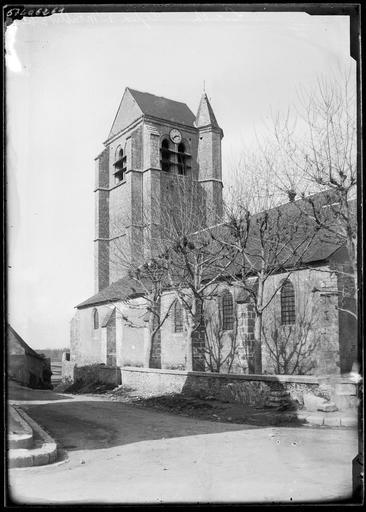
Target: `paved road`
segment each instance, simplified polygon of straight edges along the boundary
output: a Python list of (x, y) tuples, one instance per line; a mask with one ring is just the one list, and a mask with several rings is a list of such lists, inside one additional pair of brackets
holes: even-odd
[(61, 464), (36, 468), (9, 470), (9, 481), (13, 498), (20, 503), (117, 503), (206, 502), (291, 502), (337, 500), (346, 497), (352, 492), (351, 462), (357, 451), (357, 432), (349, 429), (259, 427), (197, 420), (101, 399), (82, 396), (67, 397), (48, 391), (12, 391), (9, 398), (20, 400), (24, 409), (49, 432), (68, 452), (69, 460)]

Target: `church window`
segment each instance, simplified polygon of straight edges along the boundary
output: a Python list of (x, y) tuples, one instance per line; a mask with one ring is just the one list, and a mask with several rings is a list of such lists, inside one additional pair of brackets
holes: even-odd
[(233, 329), (234, 321), (234, 307), (232, 294), (227, 290), (226, 290), (221, 297), (221, 304), (222, 322), (222, 326), (223, 330), (229, 330)]
[(93, 310), (93, 325), (94, 329), (98, 329), (99, 327), (99, 318), (98, 311), (95, 307)]
[(183, 175), (187, 174), (186, 173), (186, 162), (185, 147), (183, 143), (180, 143), (178, 146), (178, 174)]
[(290, 281), (286, 281), (283, 285), (281, 289), (281, 323), (284, 325), (290, 325), (295, 323), (295, 294), (293, 285)]
[(177, 332), (182, 332), (183, 330), (183, 309), (181, 304), (177, 299), (174, 309), (174, 331)]
[(127, 169), (127, 159), (126, 155), (124, 155), (123, 149), (120, 148), (117, 153), (116, 158), (116, 160), (113, 165), (114, 165), (115, 169), (114, 175), (116, 184), (117, 184), (123, 181), (125, 177), (125, 173)]
[(165, 139), (162, 141), (161, 148), (161, 169), (166, 172), (170, 171), (171, 161), (171, 156), (170, 145), (169, 140)]

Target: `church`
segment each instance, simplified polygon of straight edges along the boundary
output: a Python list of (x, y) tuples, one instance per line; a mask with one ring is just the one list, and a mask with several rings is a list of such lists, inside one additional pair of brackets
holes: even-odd
[[(164, 205), (182, 190), (200, 204), (201, 225), (210, 228), (223, 222), (223, 193), (221, 143), (223, 134), (206, 93), (202, 96), (196, 116), (185, 103), (126, 88), (102, 152), (95, 158), (95, 294), (76, 306), (76, 313), (71, 322), (70, 364), (80, 366), (99, 363), (113, 367), (145, 367), (178, 370), (187, 370), (187, 341), (179, 304), (175, 302), (174, 289), (165, 290), (159, 303), (162, 312), (170, 311), (154, 338), (150, 356), (146, 360), (146, 353), (149, 342), (149, 327), (146, 314), (146, 291), (129, 276), (126, 262), (140, 265), (154, 255), (154, 245), (160, 236)], [(273, 288), (286, 281), (263, 318), (263, 322), (270, 324), (270, 318), (291, 326), (300, 315), (300, 310), (309, 317), (306, 325), (310, 326), (304, 342), (313, 348), (306, 354), (311, 360), (307, 368), (298, 366), (298, 372), (318, 375), (347, 373), (356, 359), (356, 321), (340, 308), (340, 291), (344, 286), (342, 276), (333, 269), (348, 263), (344, 248), (338, 244), (317, 242), (307, 253), (306, 266), (293, 272), (289, 280), (279, 273), (270, 277), (265, 293), (270, 295)], [(248, 349), (254, 334), (254, 310), (238, 288), (228, 280), (224, 280), (215, 287), (224, 351), (234, 336), (236, 344), (236, 359), (216, 370), (222, 372), (251, 373)], [(213, 371), (198, 355), (200, 348), (205, 347), (205, 338), (199, 330), (193, 340), (193, 371)], [(263, 374), (281, 373), (274, 359), (273, 346), (269, 343), (262, 348)], [(296, 374), (296, 368), (290, 366), (286, 371)], [(269, 336), (276, 336), (276, 327)], [(175, 185), (179, 181), (179, 191)]]

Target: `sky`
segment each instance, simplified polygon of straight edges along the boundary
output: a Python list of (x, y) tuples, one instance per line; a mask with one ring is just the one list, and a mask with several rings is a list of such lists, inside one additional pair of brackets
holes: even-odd
[(111, 13), (57, 14), (47, 18), (25, 18), (12, 24), (6, 34), (7, 140), (7, 183), (8, 321), (33, 349), (69, 347), (69, 323), (77, 304), (94, 294), (94, 159), (103, 148), (125, 88), (129, 87), (184, 102), (196, 113), (204, 86), (224, 135), (222, 146), (224, 184), (230, 183), (231, 171), (246, 149), (252, 145), (273, 112), (285, 112), (298, 102), (298, 88), (311, 89), (319, 76), (337, 78), (342, 69), (350, 64), (349, 49), (349, 18), (345, 16), (310, 16), (304, 13), (195, 13)]

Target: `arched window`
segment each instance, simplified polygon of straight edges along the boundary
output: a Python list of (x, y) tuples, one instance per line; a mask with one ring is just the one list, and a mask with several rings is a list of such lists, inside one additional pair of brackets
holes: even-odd
[(119, 148), (116, 153), (116, 159), (114, 163), (115, 170), (114, 174), (116, 183), (119, 183), (123, 181), (125, 177), (125, 173), (127, 169), (127, 158), (125, 154), (124, 153), (122, 148)]
[(168, 139), (164, 139), (162, 142), (161, 147), (161, 169), (166, 172), (170, 171), (171, 162), (170, 159), (171, 159), (170, 144)]
[(183, 175), (187, 174), (186, 173), (186, 162), (185, 149), (185, 145), (182, 143), (181, 142), (178, 146), (178, 174)]
[(281, 289), (281, 323), (284, 325), (290, 325), (295, 323), (296, 314), (295, 313), (295, 294), (293, 284), (289, 281), (285, 281)]
[(229, 330), (233, 329), (234, 321), (234, 311), (233, 298), (231, 293), (227, 289), (221, 297), (221, 304), (222, 322), (222, 326), (223, 330)]
[(99, 318), (98, 311), (95, 307), (93, 310), (93, 325), (94, 329), (98, 329), (99, 327)]
[(183, 309), (181, 304), (177, 299), (174, 309), (174, 331), (177, 332), (182, 332), (183, 330)]

